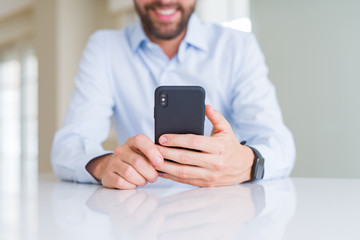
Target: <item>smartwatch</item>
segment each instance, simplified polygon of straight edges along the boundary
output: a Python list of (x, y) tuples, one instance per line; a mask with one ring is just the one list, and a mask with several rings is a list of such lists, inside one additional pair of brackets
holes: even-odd
[(251, 175), (251, 179), (248, 181), (255, 181), (263, 179), (264, 175), (264, 159), (258, 150), (253, 147), (246, 145), (246, 141), (242, 141), (240, 145), (244, 145), (250, 148), (254, 152), (255, 158), (252, 166)]

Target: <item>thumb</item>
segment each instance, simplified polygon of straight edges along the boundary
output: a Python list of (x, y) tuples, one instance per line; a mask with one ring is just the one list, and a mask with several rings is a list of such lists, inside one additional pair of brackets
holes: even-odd
[(227, 120), (225, 119), (221, 113), (213, 109), (210, 105), (206, 105), (205, 113), (207, 117), (210, 121), (212, 123), (213, 127), (211, 135), (213, 136), (213, 135), (231, 131), (231, 127)]

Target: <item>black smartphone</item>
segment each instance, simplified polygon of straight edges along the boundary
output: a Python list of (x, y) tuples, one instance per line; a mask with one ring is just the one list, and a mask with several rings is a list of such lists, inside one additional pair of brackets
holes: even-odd
[(205, 107), (205, 90), (200, 86), (160, 86), (155, 91), (155, 105), (154, 109), (155, 127), (155, 143), (159, 145), (159, 137), (164, 134), (191, 134), (204, 135)]

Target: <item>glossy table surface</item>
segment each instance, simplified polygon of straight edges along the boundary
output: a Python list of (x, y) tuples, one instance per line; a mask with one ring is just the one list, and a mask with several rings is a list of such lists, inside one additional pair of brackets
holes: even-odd
[(153, 184), (133, 190), (114, 190), (106, 189), (98, 185), (80, 184), (59, 181), (53, 175), (41, 175), (30, 192), (29, 186), (16, 193), (0, 189), (0, 239), (348, 239), (360, 239), (360, 179), (325, 179), (291, 178), (225, 187), (209, 188), (199, 188), (162, 179)]

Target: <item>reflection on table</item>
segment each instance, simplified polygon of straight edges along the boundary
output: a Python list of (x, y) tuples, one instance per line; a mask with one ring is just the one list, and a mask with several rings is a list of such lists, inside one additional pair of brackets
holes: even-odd
[(199, 188), (174, 182), (160, 178), (157, 183), (133, 190), (127, 190), (123, 191), (106, 189), (95, 185), (87, 185), (59, 182), (54, 186), (51, 199), (51, 210), (53, 215), (54, 223), (50, 223), (42, 236), (47, 236), (45, 232), (57, 232), (55, 239), (145, 239), (282, 239), (287, 224), (294, 214), (296, 203), (296, 195), (291, 179), (284, 179), (253, 184), (246, 184), (213, 188)]

